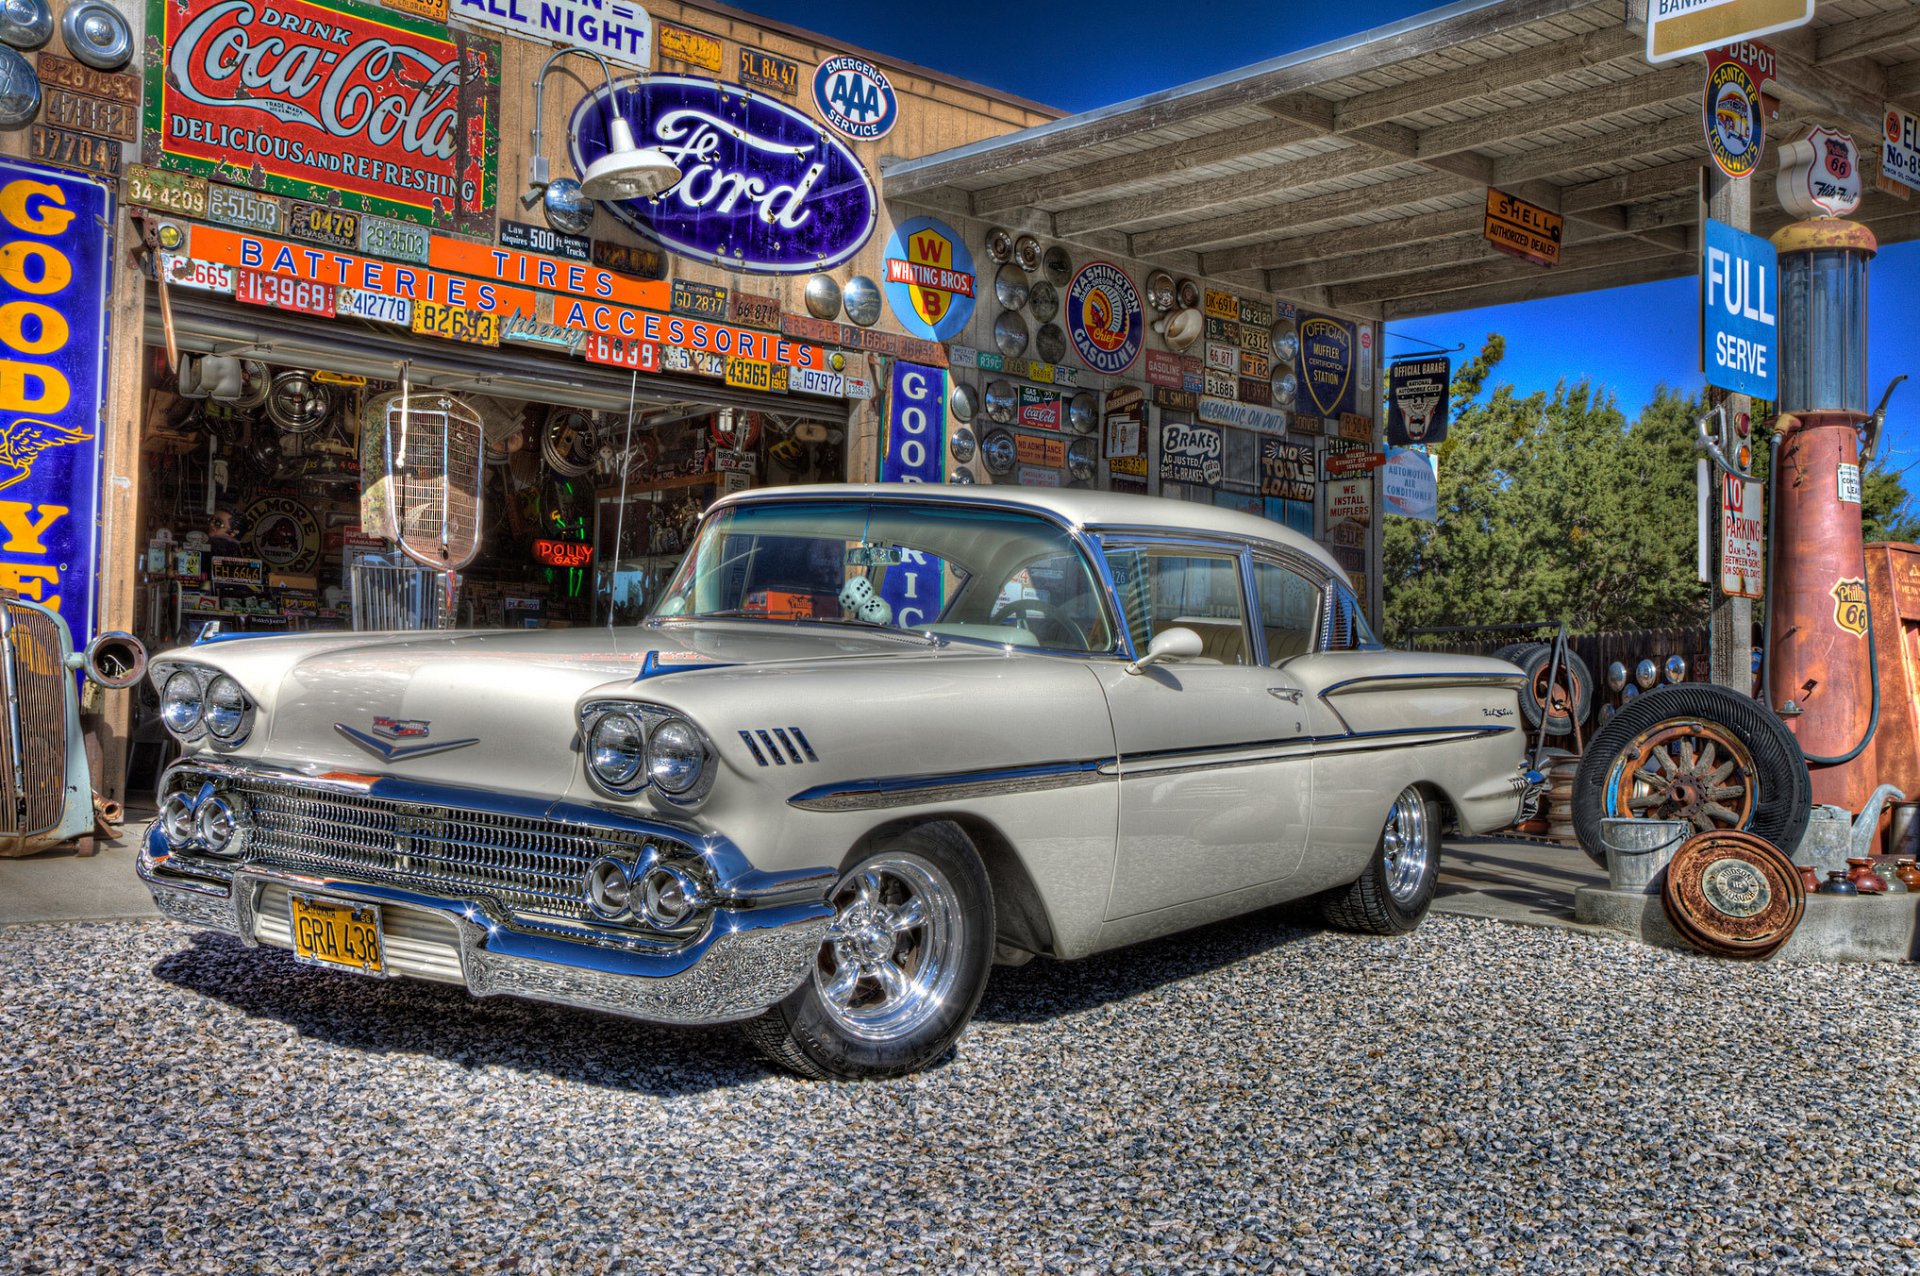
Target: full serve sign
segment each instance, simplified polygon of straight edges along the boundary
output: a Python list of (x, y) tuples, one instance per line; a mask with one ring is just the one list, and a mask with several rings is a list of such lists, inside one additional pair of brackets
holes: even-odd
[(1708, 383), (1723, 390), (1768, 400), (1777, 398), (1777, 254), (1771, 242), (1710, 219), (1705, 224), (1702, 272), (1703, 368)]

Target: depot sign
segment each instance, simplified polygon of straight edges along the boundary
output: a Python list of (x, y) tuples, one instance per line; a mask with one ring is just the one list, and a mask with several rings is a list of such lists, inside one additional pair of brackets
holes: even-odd
[(1775, 249), (1769, 241), (1709, 219), (1706, 223), (1702, 264), (1703, 371), (1709, 385), (1769, 401), (1777, 396), (1777, 261)]

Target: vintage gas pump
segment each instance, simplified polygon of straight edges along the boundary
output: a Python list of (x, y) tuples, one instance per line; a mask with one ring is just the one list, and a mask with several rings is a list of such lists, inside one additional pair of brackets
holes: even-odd
[(1811, 767), (1813, 801), (1858, 813), (1866, 806), (1877, 784), (1890, 779), (1911, 794), (1920, 789), (1920, 778), (1881, 775), (1875, 739), (1882, 722), (1884, 688), (1872, 654), (1875, 622), (1899, 628), (1894, 616), (1874, 616), (1869, 606), (1861, 508), (1862, 426), (1884, 415), (1867, 410), (1867, 274), (1878, 245), (1868, 228), (1852, 222), (1825, 218), (1794, 223), (1772, 237), (1779, 256), (1780, 394), (1770, 473), (1773, 552), (1768, 584), (1768, 647), (1765, 698), (1795, 733)]

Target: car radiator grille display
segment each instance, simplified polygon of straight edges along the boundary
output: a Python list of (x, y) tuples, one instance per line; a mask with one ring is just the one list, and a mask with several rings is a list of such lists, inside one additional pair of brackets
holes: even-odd
[(54, 620), (39, 611), (9, 602), (0, 608), (0, 646), (3, 650), (8, 719), (0, 735), (0, 834), (32, 836), (50, 829), (62, 815), (67, 765), (66, 678), (60, 638)]
[[(592, 921), (583, 899), (586, 870), (600, 855), (637, 852), (639, 844), (595, 836), (576, 826), (459, 808), (407, 804), (342, 794), (312, 792), (288, 785), (248, 780), (229, 792), (247, 803), (251, 825), (241, 858), (243, 865), (341, 877), (395, 886), (441, 897), (489, 897), (515, 915), (583, 925)], [(663, 854), (690, 854), (686, 847), (656, 842)]]

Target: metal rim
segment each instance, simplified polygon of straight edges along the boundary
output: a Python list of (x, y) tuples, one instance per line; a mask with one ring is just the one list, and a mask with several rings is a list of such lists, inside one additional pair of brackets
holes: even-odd
[(864, 1041), (883, 1042), (900, 1039), (920, 1029), (944, 1008), (958, 978), (966, 930), (960, 899), (944, 874), (927, 860), (908, 854), (888, 854), (863, 862), (841, 880), (832, 897), (837, 914), (816, 962), (813, 982), (828, 1016), (842, 1031)]
[(1606, 808), (1614, 817), (1683, 820), (1699, 832), (1749, 828), (1763, 798), (1754, 759), (1744, 742), (1723, 725), (1692, 718), (1661, 721), (1628, 742), (1615, 758), (1607, 777)]
[(1400, 794), (1388, 816), (1383, 833), (1383, 854), (1387, 888), (1394, 902), (1405, 907), (1417, 899), (1431, 863), (1433, 851), (1425, 801), (1417, 789), (1409, 787)]

